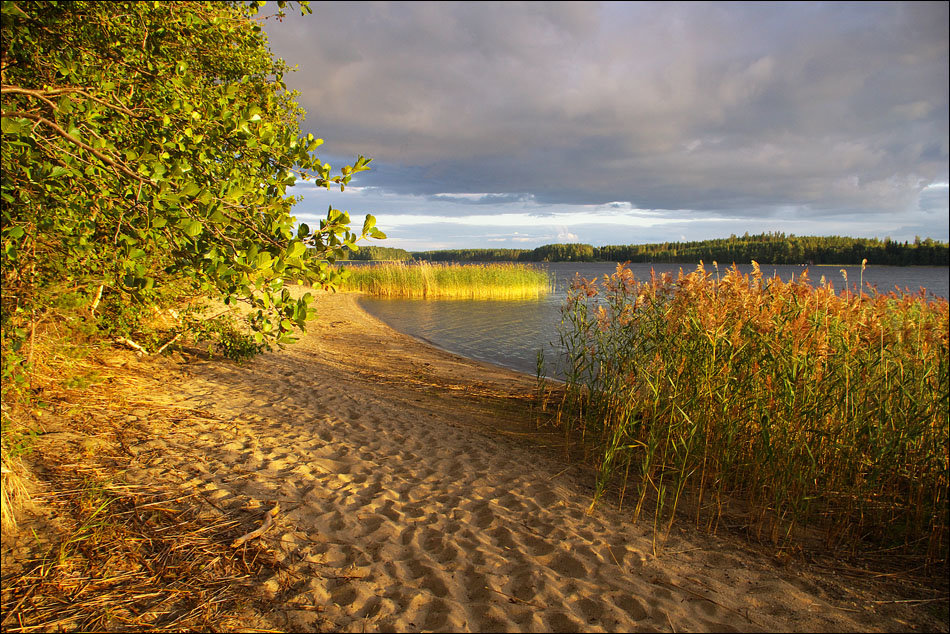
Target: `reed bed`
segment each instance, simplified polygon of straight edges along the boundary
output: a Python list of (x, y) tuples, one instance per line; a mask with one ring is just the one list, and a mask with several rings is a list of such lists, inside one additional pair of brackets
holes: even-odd
[(838, 295), (829, 283), (812, 286), (804, 272), (798, 280), (763, 279), (757, 264), (750, 277), (735, 268), (713, 275), (700, 266), (692, 273), (638, 280), (622, 265), (600, 283), (576, 278), (563, 311), (561, 338), (568, 364), (566, 394), (558, 419), (567, 433), (578, 432), (586, 448), (595, 450), (600, 471), (594, 502), (612, 482), (619, 484), (621, 499), (633, 492), (636, 517), (649, 504), (657, 531), (684, 516), (715, 530), (725, 511), (740, 511), (760, 533), (790, 547), (819, 537), (826, 547), (902, 554), (946, 566), (948, 547), (948, 302), (919, 294), (880, 293), (858, 289)]
[(552, 283), (547, 273), (539, 269), (521, 264), (488, 264), (484, 265), (434, 264), (423, 262), (416, 264), (390, 263), (352, 268), (348, 270), (349, 275), (342, 285), (342, 290), (356, 290), (383, 297), (509, 300), (541, 297), (551, 290)]

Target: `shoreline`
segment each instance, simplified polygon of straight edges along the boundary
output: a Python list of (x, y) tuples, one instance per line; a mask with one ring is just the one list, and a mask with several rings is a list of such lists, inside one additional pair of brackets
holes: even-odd
[[(359, 297), (369, 297), (369, 295), (356, 292), (356, 302), (359, 309), (384, 325), (387, 329), (404, 336), (408, 337), (417, 342), (422, 346), (432, 348), (448, 354), (474, 363), (483, 364), (504, 371), (511, 372), (525, 377), (536, 385), (537, 379), (536, 374), (516, 368), (512, 365), (507, 365), (494, 361), (474, 358), (452, 350), (424, 337), (404, 332), (387, 323), (384, 319), (377, 317), (359, 303)], [(544, 380), (550, 384), (565, 385), (565, 380), (552, 376), (545, 376)]]
[(133, 457), (120, 474), (130, 485), (162, 483), (198, 493), (227, 516), (280, 507), (273, 524), (256, 542), (273, 551), (282, 568), (259, 586), (272, 607), (255, 622), (260, 626), (295, 631), (851, 631), (947, 631), (947, 620), (921, 614), (921, 608), (899, 593), (901, 579), (857, 579), (756, 545), (726, 531), (716, 536), (677, 526), (655, 548), (649, 520), (631, 525), (628, 512), (605, 500), (588, 514), (594, 480), (592, 469), (565, 460), (563, 433), (537, 427), (532, 405), (537, 383), (533, 376), (453, 354), (394, 330), (360, 308), (354, 293), (316, 294), (317, 317), (297, 343), (242, 364), (177, 354), (172, 359), (130, 363), (124, 389), (136, 410), (134, 425), (148, 425), (150, 433), (126, 444)]

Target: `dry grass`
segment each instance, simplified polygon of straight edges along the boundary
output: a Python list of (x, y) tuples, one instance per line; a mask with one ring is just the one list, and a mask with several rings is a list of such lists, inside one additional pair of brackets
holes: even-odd
[[(11, 632), (74, 631), (125, 631), (240, 630), (246, 627), (236, 616), (245, 604), (261, 602), (254, 598), (254, 585), (278, 566), (269, 553), (255, 545), (236, 551), (228, 544), (245, 530), (239, 521), (207, 514), (196, 494), (177, 495), (136, 487), (105, 484), (89, 477), (72, 479), (74, 487), (46, 495), (43, 500), (71, 525), (71, 530), (40, 559), (27, 562), (22, 573), (4, 579), (2, 598), (3, 630)], [(58, 482), (66, 484), (70, 477), (64, 475)]]
[(4, 450), (2, 458), (2, 465), (0, 479), (0, 529), (5, 533), (13, 533), (17, 532), (16, 509), (29, 501), (29, 495), (24, 480), (24, 469), (18, 458), (10, 457)]
[(721, 275), (700, 268), (691, 273), (639, 281), (623, 266), (601, 284), (578, 279), (569, 296), (562, 337), (569, 359), (567, 393), (560, 420), (568, 433), (577, 430), (598, 456), (601, 470), (598, 494), (616, 477), (634, 487), (635, 516), (650, 503), (656, 529), (670, 525), (686, 498), (696, 524), (715, 529), (727, 504), (741, 506), (761, 535), (789, 547), (805, 536), (818, 537), (825, 548), (855, 553), (876, 549), (946, 569), (948, 542), (948, 304), (915, 295), (878, 294), (861, 290), (838, 295), (829, 284), (814, 286), (804, 278), (790, 282), (743, 275), (734, 268)]
[(141, 372), (164, 373), (162, 362), (144, 363), (133, 352), (87, 342), (64, 322), (49, 322), (39, 329), (27, 352), (33, 359), (25, 381), (17, 390), (6, 384), (3, 406), (3, 467), (4, 513), (2, 607), (1, 630), (12, 632), (78, 631), (226, 631), (271, 630), (273, 604), (264, 601), (259, 584), (278, 575), (286, 582), (287, 574), (278, 556), (258, 539), (234, 549), (232, 541), (260, 525), (264, 511), (224, 511), (193, 491), (182, 492), (177, 485), (155, 482), (146, 487), (124, 484), (120, 475), (133, 457), (127, 446), (153, 433), (148, 420), (167, 420), (168, 412), (152, 409), (136, 423), (128, 423), (128, 413), (144, 406), (129, 400)]

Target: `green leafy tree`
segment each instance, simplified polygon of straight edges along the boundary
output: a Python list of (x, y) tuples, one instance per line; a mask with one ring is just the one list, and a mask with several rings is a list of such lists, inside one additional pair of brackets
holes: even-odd
[(126, 307), (157, 306), (183, 293), (249, 304), (248, 322), (256, 344), (287, 343), (312, 313), (309, 296), (293, 300), (284, 283), (295, 280), (333, 287), (339, 276), (333, 263), (364, 237), (385, 238), (368, 215), (359, 235), (351, 231), (348, 213), (331, 208), (318, 227), (298, 226), (290, 210), (297, 200), (287, 190), (300, 179), (313, 179), (318, 186), (344, 188), (354, 174), (367, 169), (369, 160), (361, 156), (336, 174), (313, 153), (323, 140), (300, 132), (298, 123), (304, 113), (284, 84), (285, 64), (271, 55), (257, 14), (260, 3), (214, 2), (2, 2), (2, 250), (2, 312), (4, 345), (23, 339), (23, 330), (67, 295), (93, 313), (109, 304)]
[(361, 247), (358, 251), (348, 252), (346, 255), (346, 259), (361, 261), (407, 261), (412, 259), (412, 255), (408, 251), (398, 248), (374, 246)]
[(739, 239), (734, 235), (727, 239), (715, 239), (693, 242), (603, 246), (596, 249), (596, 257), (602, 260), (641, 262), (680, 262), (717, 261), (724, 264), (752, 262), (779, 264), (861, 264), (863, 260), (876, 265), (919, 265), (946, 266), (950, 261), (948, 245), (928, 239), (903, 244), (887, 240), (833, 236), (799, 236), (773, 233), (751, 235), (747, 233)]

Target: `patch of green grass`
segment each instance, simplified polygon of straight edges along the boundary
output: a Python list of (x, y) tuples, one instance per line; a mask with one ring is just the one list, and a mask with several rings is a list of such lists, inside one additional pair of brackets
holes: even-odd
[(552, 286), (551, 280), (547, 273), (537, 268), (519, 264), (488, 264), (484, 265), (432, 264), (423, 262), (418, 264), (391, 263), (353, 268), (342, 286), (342, 290), (356, 290), (383, 297), (464, 299), (496, 299), (503, 300), (539, 297), (550, 291)]

